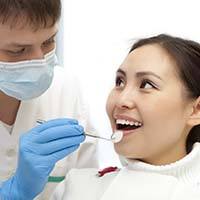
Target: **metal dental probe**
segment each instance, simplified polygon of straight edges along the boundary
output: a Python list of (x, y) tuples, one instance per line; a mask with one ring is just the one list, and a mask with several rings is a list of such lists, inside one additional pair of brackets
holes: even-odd
[[(113, 138), (109, 139), (110, 138), (106, 138), (99, 136), (97, 136), (87, 132), (83, 133), (87, 136), (95, 138), (102, 139), (108, 141), (113, 142)], [(38, 119), (36, 122), (39, 124), (42, 124), (46, 121), (44, 120)]]

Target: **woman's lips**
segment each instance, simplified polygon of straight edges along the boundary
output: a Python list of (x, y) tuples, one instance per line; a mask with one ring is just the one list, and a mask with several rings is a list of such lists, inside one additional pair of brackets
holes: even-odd
[(138, 130), (139, 129), (142, 127), (138, 127), (138, 128), (130, 130), (119, 130), (123, 132), (123, 137), (124, 137), (131, 134), (136, 134), (136, 133)]

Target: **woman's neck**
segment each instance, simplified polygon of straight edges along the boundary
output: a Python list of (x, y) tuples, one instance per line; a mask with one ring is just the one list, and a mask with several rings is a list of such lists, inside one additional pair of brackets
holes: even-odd
[(1, 121), (9, 125), (13, 125), (15, 121), (20, 104), (20, 101), (12, 97), (6, 95), (0, 91), (0, 121)]

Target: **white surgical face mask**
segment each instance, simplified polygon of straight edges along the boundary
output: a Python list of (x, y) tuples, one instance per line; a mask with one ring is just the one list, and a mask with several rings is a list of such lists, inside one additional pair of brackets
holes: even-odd
[(32, 99), (39, 96), (47, 90), (51, 84), (53, 77), (54, 67), (56, 63), (55, 48), (54, 50), (48, 53), (44, 56), (44, 59), (39, 59), (23, 61), (15, 62), (0, 62), (0, 90), (2, 91), (9, 96), (13, 97), (19, 100), (27, 100)]

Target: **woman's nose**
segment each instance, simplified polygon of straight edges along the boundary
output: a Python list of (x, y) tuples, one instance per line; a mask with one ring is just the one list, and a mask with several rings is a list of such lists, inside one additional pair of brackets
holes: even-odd
[(127, 90), (122, 91), (119, 96), (116, 100), (116, 103), (117, 107), (118, 107), (122, 109), (131, 109), (135, 107), (134, 94), (133, 94), (134, 92), (130, 90), (127, 89)]

